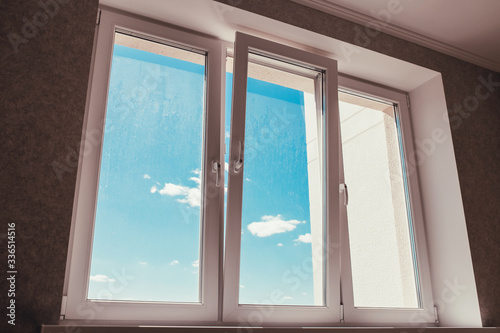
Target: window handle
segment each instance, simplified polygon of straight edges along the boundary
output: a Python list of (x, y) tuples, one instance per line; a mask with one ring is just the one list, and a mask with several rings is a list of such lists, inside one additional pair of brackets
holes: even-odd
[(240, 172), (243, 165), (243, 157), (242, 159), (243, 153), (243, 145), (242, 141), (239, 141), (238, 156), (239, 157), (235, 160), (234, 161), (234, 173), (238, 173)]
[(342, 192), (344, 196), (344, 205), (348, 205), (349, 198), (348, 195), (348, 189), (346, 184), (345, 183), (341, 183), (340, 185), (339, 183), (339, 192)]
[(215, 183), (216, 187), (220, 187), (219, 180), (220, 164), (217, 160), (213, 160), (212, 163), (212, 172), (216, 174), (216, 179)]

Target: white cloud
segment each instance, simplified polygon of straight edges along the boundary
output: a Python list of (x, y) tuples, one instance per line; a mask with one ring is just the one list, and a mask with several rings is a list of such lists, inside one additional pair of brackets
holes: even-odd
[(277, 246), (279, 247), (283, 247), (283, 244), (282, 243), (278, 243)]
[(143, 177), (145, 179), (151, 179), (151, 178), (148, 174), (144, 174)]
[(201, 203), (201, 178), (198, 176), (202, 173), (198, 170), (194, 170), (191, 172), (199, 177), (190, 177), (189, 180), (195, 182), (197, 185), (197, 187), (191, 187), (183, 186), (171, 183), (166, 183), (162, 189), (158, 190), (156, 186), (151, 187), (151, 193), (156, 193), (157, 191), (160, 195), (175, 196), (182, 196), (183, 198), (176, 199), (179, 202), (188, 204), (192, 207), (199, 207)]
[(201, 178), (199, 177), (191, 177), (188, 179), (198, 184), (199, 187), (201, 184)]
[(180, 263), (178, 260), (174, 260), (170, 262), (170, 265), (175, 265)]
[(177, 196), (184, 195), (188, 192), (189, 188), (187, 187), (169, 183), (165, 183), (164, 187), (158, 191), (161, 195)]
[(304, 292), (303, 291), (302, 295), (308, 295), (308, 293)]
[(249, 182), (251, 182), (251, 179), (247, 178), (245, 180)]
[(240, 288), (245, 288), (245, 285), (240, 285)]
[(199, 267), (199, 260), (195, 260), (197, 261), (194, 261), (190, 264), (194, 267)]
[(293, 241), (299, 242), (306, 243), (311, 243), (312, 241), (312, 235), (309, 233), (307, 233), (303, 235), (299, 235), (299, 237)]
[(230, 132), (226, 131), (225, 132), (225, 138), (230, 138)]
[(247, 227), (250, 232), (254, 235), (260, 237), (265, 237), (270, 236), (274, 234), (282, 233), (294, 230), (298, 224), (306, 222), (304, 221), (292, 220), (286, 221), (282, 219), (281, 215), (273, 216), (266, 215), (261, 217), (262, 221), (250, 223)]
[(201, 191), (199, 187), (197, 188), (189, 188), (189, 189), (185, 195), (185, 198), (181, 199), (177, 199), (178, 202), (189, 204), (192, 207), (200, 207), (201, 201)]
[(96, 282), (113, 282), (116, 280), (111, 278), (110, 278), (106, 275), (96, 274), (98, 275), (90, 276), (90, 280)]
[(283, 299), (286, 300), (291, 300), (294, 298), (289, 296), (284, 296)]
[(224, 168), (227, 173), (229, 169), (229, 164), (226, 162), (224, 162)]
[(137, 263), (144, 266), (147, 265), (147, 262), (143, 262), (141, 261), (139, 262)]

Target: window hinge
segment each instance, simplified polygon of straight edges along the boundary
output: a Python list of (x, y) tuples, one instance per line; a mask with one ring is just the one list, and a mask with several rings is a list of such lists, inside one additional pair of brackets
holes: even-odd
[(339, 183), (339, 192), (341, 192), (344, 196), (344, 205), (346, 205), (347, 207), (349, 198), (348, 195), (348, 189), (346, 184), (345, 183), (341, 183), (340, 185)]
[(100, 24), (101, 14), (101, 10), (99, 9), (97, 14), (96, 25), (99, 25)]
[(434, 310), (435, 322), (437, 326), (439, 324), (438, 311), (438, 310), (436, 306), (434, 306)]
[(63, 296), (62, 298), (61, 309), (60, 316), (60, 320), (64, 320), (65, 319), (65, 315), (67, 303), (67, 296)]
[(343, 323), (344, 323), (344, 305), (342, 304), (340, 304), (340, 322)]
[(409, 111), (410, 109), (410, 98), (408, 94), (406, 95), (407, 107)]

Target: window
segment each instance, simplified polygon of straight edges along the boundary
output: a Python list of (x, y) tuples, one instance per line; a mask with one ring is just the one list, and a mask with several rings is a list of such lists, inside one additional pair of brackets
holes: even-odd
[(345, 318), (358, 323), (369, 323), (378, 320), (389, 322), (409, 323), (431, 321), (434, 315), (427, 255), (419, 195), (420, 191), (416, 172), (408, 166), (408, 148), (413, 140), (413, 136), (405, 94), (389, 90), (342, 76), (340, 81), (339, 103), (342, 156), (341, 171), (341, 188), (344, 196), (341, 200), (342, 211), (341, 215), (343, 258), (345, 265), (342, 274)]
[[(165, 321), (211, 321), (217, 317), (219, 264), (219, 217), (221, 213), (221, 189), (217, 179), (222, 176), (218, 166), (213, 173), (213, 161), (221, 161), (220, 133), (222, 70), (222, 45), (218, 42), (103, 10), (99, 31), (86, 125), (85, 154), (81, 162), (73, 229), (71, 264), (66, 317), (74, 319)], [(167, 282), (169, 288), (159, 288)]]
[[(336, 62), (332, 60), (242, 34), (236, 37), (228, 187), (226, 248), (224, 284), (223, 320), (237, 324), (241, 318), (250, 318), (258, 324), (288, 322), (315, 325), (339, 320), (340, 295), (337, 288), (339, 284), (339, 250), (326, 256), (327, 244), (338, 242), (337, 210), (334, 203), (338, 201), (338, 192), (328, 190), (338, 185), (337, 87)], [(286, 232), (300, 230), (293, 238)]]
[(328, 326), (346, 324), (410, 325), (418, 317), (418, 323), (431, 324), (434, 319), (417, 178), (406, 166), (406, 147), (413, 144), (405, 95), (338, 75), (336, 60), (240, 33), (236, 35), (233, 58), (224, 56), (228, 46), (218, 41), (103, 10), (98, 35), (86, 125), (85, 154), (81, 160), (72, 234), (66, 313), (66, 319), (169, 324)]

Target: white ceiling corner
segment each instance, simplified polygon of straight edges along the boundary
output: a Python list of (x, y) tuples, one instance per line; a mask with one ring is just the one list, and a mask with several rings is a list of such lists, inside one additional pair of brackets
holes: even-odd
[[(360, 24), (378, 29), (383, 32), (475, 64), (495, 71), (500, 72), (500, 1), (496, 0), (418, 0), (302, 0), (291, 0), (293, 1)], [(382, 12), (384, 16), (379, 16)]]

